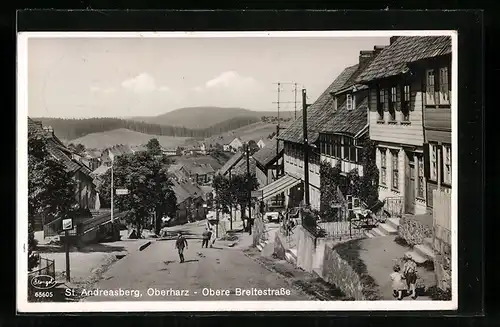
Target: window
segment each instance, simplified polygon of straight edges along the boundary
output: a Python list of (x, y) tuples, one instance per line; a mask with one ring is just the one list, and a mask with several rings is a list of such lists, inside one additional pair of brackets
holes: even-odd
[(328, 149), (327, 153), (329, 156), (333, 156), (333, 143), (332, 145), (333, 140), (331, 135), (328, 135)]
[(392, 158), (392, 188), (396, 190), (399, 188), (399, 183), (398, 164), (398, 151), (393, 151), (391, 152)]
[(403, 85), (401, 101), (401, 103), (402, 121), (409, 121), (410, 109), (410, 102), (411, 96), (410, 89), (410, 85)]
[(439, 69), (440, 74), (439, 72), (439, 103), (442, 104), (450, 104), (450, 100), (449, 75), (448, 67), (447, 66)]
[(299, 168), (302, 168), (303, 166), (304, 161), (303, 158), (303, 152), (298, 149), (297, 150), (298, 164)]
[(347, 106), (347, 110), (352, 110), (354, 106), (353, 103), (353, 98), (351, 94), (348, 94), (347, 97), (347, 102), (346, 100)]
[(431, 69), (426, 71), (426, 104), (428, 105), (432, 105), (436, 104), (435, 97), (435, 87), (436, 87), (434, 70)]
[(339, 136), (335, 136), (334, 143), (335, 150), (334, 152), (334, 156), (337, 158), (341, 158), (341, 149), (340, 138)]
[(380, 184), (382, 185), (386, 185), (386, 163), (387, 165), (386, 158), (386, 149), (380, 149), (381, 159), (381, 165)]
[(451, 146), (447, 145), (443, 145), (443, 174), (443, 183), (450, 185), (451, 185), (452, 181), (452, 173), (451, 168), (452, 170), (451, 163), (452, 163), (451, 156)]
[(438, 165), (437, 158), (437, 145), (431, 144), (428, 146), (430, 147), (429, 151), (430, 163), (430, 179), (436, 181), (437, 181), (437, 163)]
[(338, 106), (338, 98), (336, 97), (334, 97), (333, 105), (333, 109), (336, 110), (337, 110)]
[(425, 188), (424, 173), (424, 163), (423, 156), (417, 154), (416, 158), (418, 162), (417, 177), (417, 184), (418, 182), (417, 189), (417, 197), (423, 199), (424, 199)]
[(342, 158), (347, 161), (348, 159), (349, 161), (349, 146), (348, 142), (349, 142), (347, 137), (342, 137), (343, 147), (343, 154)]
[(349, 157), (349, 161), (354, 162), (356, 162), (356, 148), (353, 143), (353, 139), (349, 138), (349, 150), (350, 154)]
[(385, 91), (384, 89), (380, 89), (378, 94), (377, 97), (378, 98), (377, 105), (377, 111), (379, 115), (379, 120), (384, 120), (385, 95)]
[(395, 120), (395, 116), (396, 106), (397, 100), (396, 87), (391, 87), (390, 92), (389, 111), (390, 115), (390, 119), (393, 121)]

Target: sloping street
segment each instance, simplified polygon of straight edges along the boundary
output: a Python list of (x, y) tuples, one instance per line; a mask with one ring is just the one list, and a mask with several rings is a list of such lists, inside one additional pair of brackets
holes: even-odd
[[(272, 273), (253, 260), (249, 258), (239, 249), (217, 247), (201, 249), (201, 240), (189, 240), (189, 248), (185, 252), (186, 261), (181, 264), (174, 246), (174, 241), (155, 241), (144, 251), (135, 253), (121, 260), (114, 265), (103, 275), (103, 279), (91, 290), (114, 292), (120, 295), (126, 290), (130, 291), (130, 295), (116, 296), (103, 293), (87, 297), (83, 301), (109, 301), (111, 296), (117, 301), (130, 300), (136, 301), (203, 300), (309, 300), (307, 296), (290, 287), (278, 274)], [(263, 291), (274, 290), (280, 290), (281, 294), (268, 296), (255, 294), (248, 296), (237, 296), (238, 289)]]

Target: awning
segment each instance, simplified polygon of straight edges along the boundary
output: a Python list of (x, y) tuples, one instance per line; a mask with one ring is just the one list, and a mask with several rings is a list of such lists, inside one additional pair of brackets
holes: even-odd
[(294, 177), (290, 175), (285, 175), (279, 179), (267, 185), (260, 189), (262, 192), (262, 200), (266, 200), (272, 197), (282, 193), (295, 186), (301, 183), (301, 179)]

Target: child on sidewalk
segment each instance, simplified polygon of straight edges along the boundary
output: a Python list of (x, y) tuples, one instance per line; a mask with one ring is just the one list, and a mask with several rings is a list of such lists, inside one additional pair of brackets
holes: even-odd
[(399, 264), (395, 264), (393, 268), (393, 273), (389, 274), (392, 281), (393, 296), (399, 300), (402, 300), (403, 296), (403, 292), (406, 288), (406, 286), (404, 282), (403, 281), (403, 276), (401, 273), (401, 268)]

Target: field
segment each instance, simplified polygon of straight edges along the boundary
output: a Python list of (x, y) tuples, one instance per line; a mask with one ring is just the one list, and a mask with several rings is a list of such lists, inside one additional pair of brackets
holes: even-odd
[(181, 146), (190, 138), (182, 137), (163, 136), (146, 134), (122, 128), (104, 132), (92, 133), (71, 141), (70, 143), (78, 144), (78, 143), (82, 144), (87, 148), (103, 149), (118, 144), (140, 145), (145, 144), (152, 138), (157, 138), (159, 142), (163, 147), (168, 148)]

